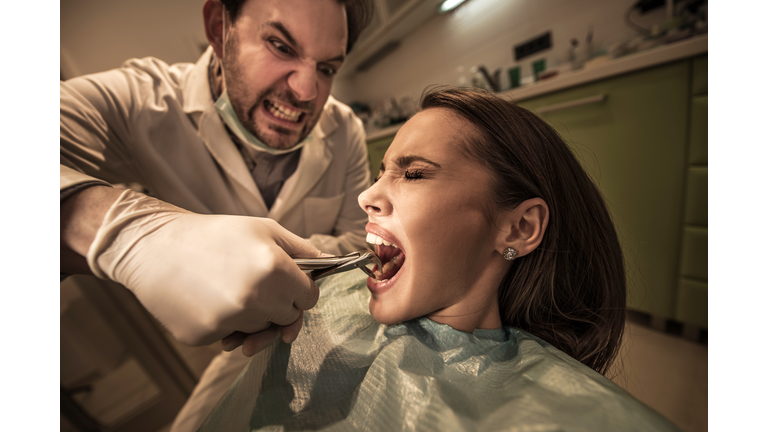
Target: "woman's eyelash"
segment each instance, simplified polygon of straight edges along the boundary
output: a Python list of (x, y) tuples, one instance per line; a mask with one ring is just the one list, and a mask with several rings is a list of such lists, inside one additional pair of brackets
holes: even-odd
[(409, 180), (419, 179), (423, 179), (424, 170), (416, 169), (418, 170), (406, 170), (405, 173), (405, 178)]

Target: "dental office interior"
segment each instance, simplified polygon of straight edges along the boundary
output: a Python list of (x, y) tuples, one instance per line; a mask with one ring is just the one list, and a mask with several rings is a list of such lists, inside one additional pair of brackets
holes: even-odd
[[(376, 175), (383, 156), (403, 122), (416, 112), (420, 95), (427, 85), (440, 84), (485, 88), (538, 114), (556, 129), (572, 147), (606, 198), (619, 232), (628, 268), (628, 320), (620, 360), (608, 378), (688, 432), (708, 431), (708, 1), (702, 0), (467, 0), (450, 10), (440, 0), (376, 0), (376, 14), (334, 81), (332, 96), (352, 107), (365, 126), (372, 174)], [(166, 431), (210, 360), (221, 350), (221, 346), (189, 347), (176, 342), (144, 309), (129, 292), (118, 285), (90, 277), (73, 276), (60, 283), (60, 431), (94, 430), (115, 431)], [(62, 80), (118, 67), (128, 58), (154, 56), (168, 63), (195, 62), (208, 45), (202, 27), (202, 0), (139, 0), (127, 1), (67, 0), (60, 3), (60, 74)]]

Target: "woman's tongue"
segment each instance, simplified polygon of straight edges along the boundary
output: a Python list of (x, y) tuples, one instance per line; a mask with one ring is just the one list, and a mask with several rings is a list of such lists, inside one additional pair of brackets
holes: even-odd
[(380, 257), (383, 264), (381, 269), (377, 269), (374, 273), (376, 274), (376, 279), (380, 281), (387, 280), (394, 276), (398, 272), (402, 265), (404, 260), (404, 255), (400, 249), (382, 245), (377, 245), (377, 254)]

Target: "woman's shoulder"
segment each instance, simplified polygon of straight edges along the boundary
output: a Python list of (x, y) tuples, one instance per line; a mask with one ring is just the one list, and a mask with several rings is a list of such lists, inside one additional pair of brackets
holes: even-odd
[[(307, 330), (322, 327), (336, 348), (347, 360), (353, 353), (365, 357), (370, 369), (360, 378), (359, 391), (377, 400), (412, 398), (446, 415), (459, 414), (482, 430), (508, 430), (509, 425), (526, 426), (557, 426), (564, 430), (648, 430), (669, 431), (678, 430), (673, 424), (605, 377), (535, 335), (514, 327), (492, 330), (477, 330), (473, 333), (462, 332), (424, 317), (396, 325), (386, 326), (376, 323), (368, 311), (369, 292), (366, 286), (366, 277), (360, 272), (348, 272), (324, 278), (318, 285), (321, 293), (317, 306), (308, 313)], [(391, 389), (384, 389), (379, 386), (384, 381), (392, 383)], [(315, 335), (313, 345), (319, 341)]]
[(674, 424), (637, 399), (611, 380), (590, 368), (538, 337), (519, 329), (506, 328), (517, 342), (518, 354), (515, 361), (510, 366), (510, 381), (524, 384), (527, 397), (522, 399), (534, 406), (545, 407), (551, 419), (558, 419), (565, 424), (584, 426), (583, 430), (638, 430), (673, 431), (680, 430)]

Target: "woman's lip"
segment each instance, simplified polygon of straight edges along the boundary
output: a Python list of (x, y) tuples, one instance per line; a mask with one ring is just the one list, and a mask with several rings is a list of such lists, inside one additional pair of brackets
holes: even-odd
[(393, 244), (400, 249), (405, 253), (402, 246), (394, 236), (390, 232), (379, 226), (370, 222), (365, 226), (366, 232), (376, 235), (389, 242)]

